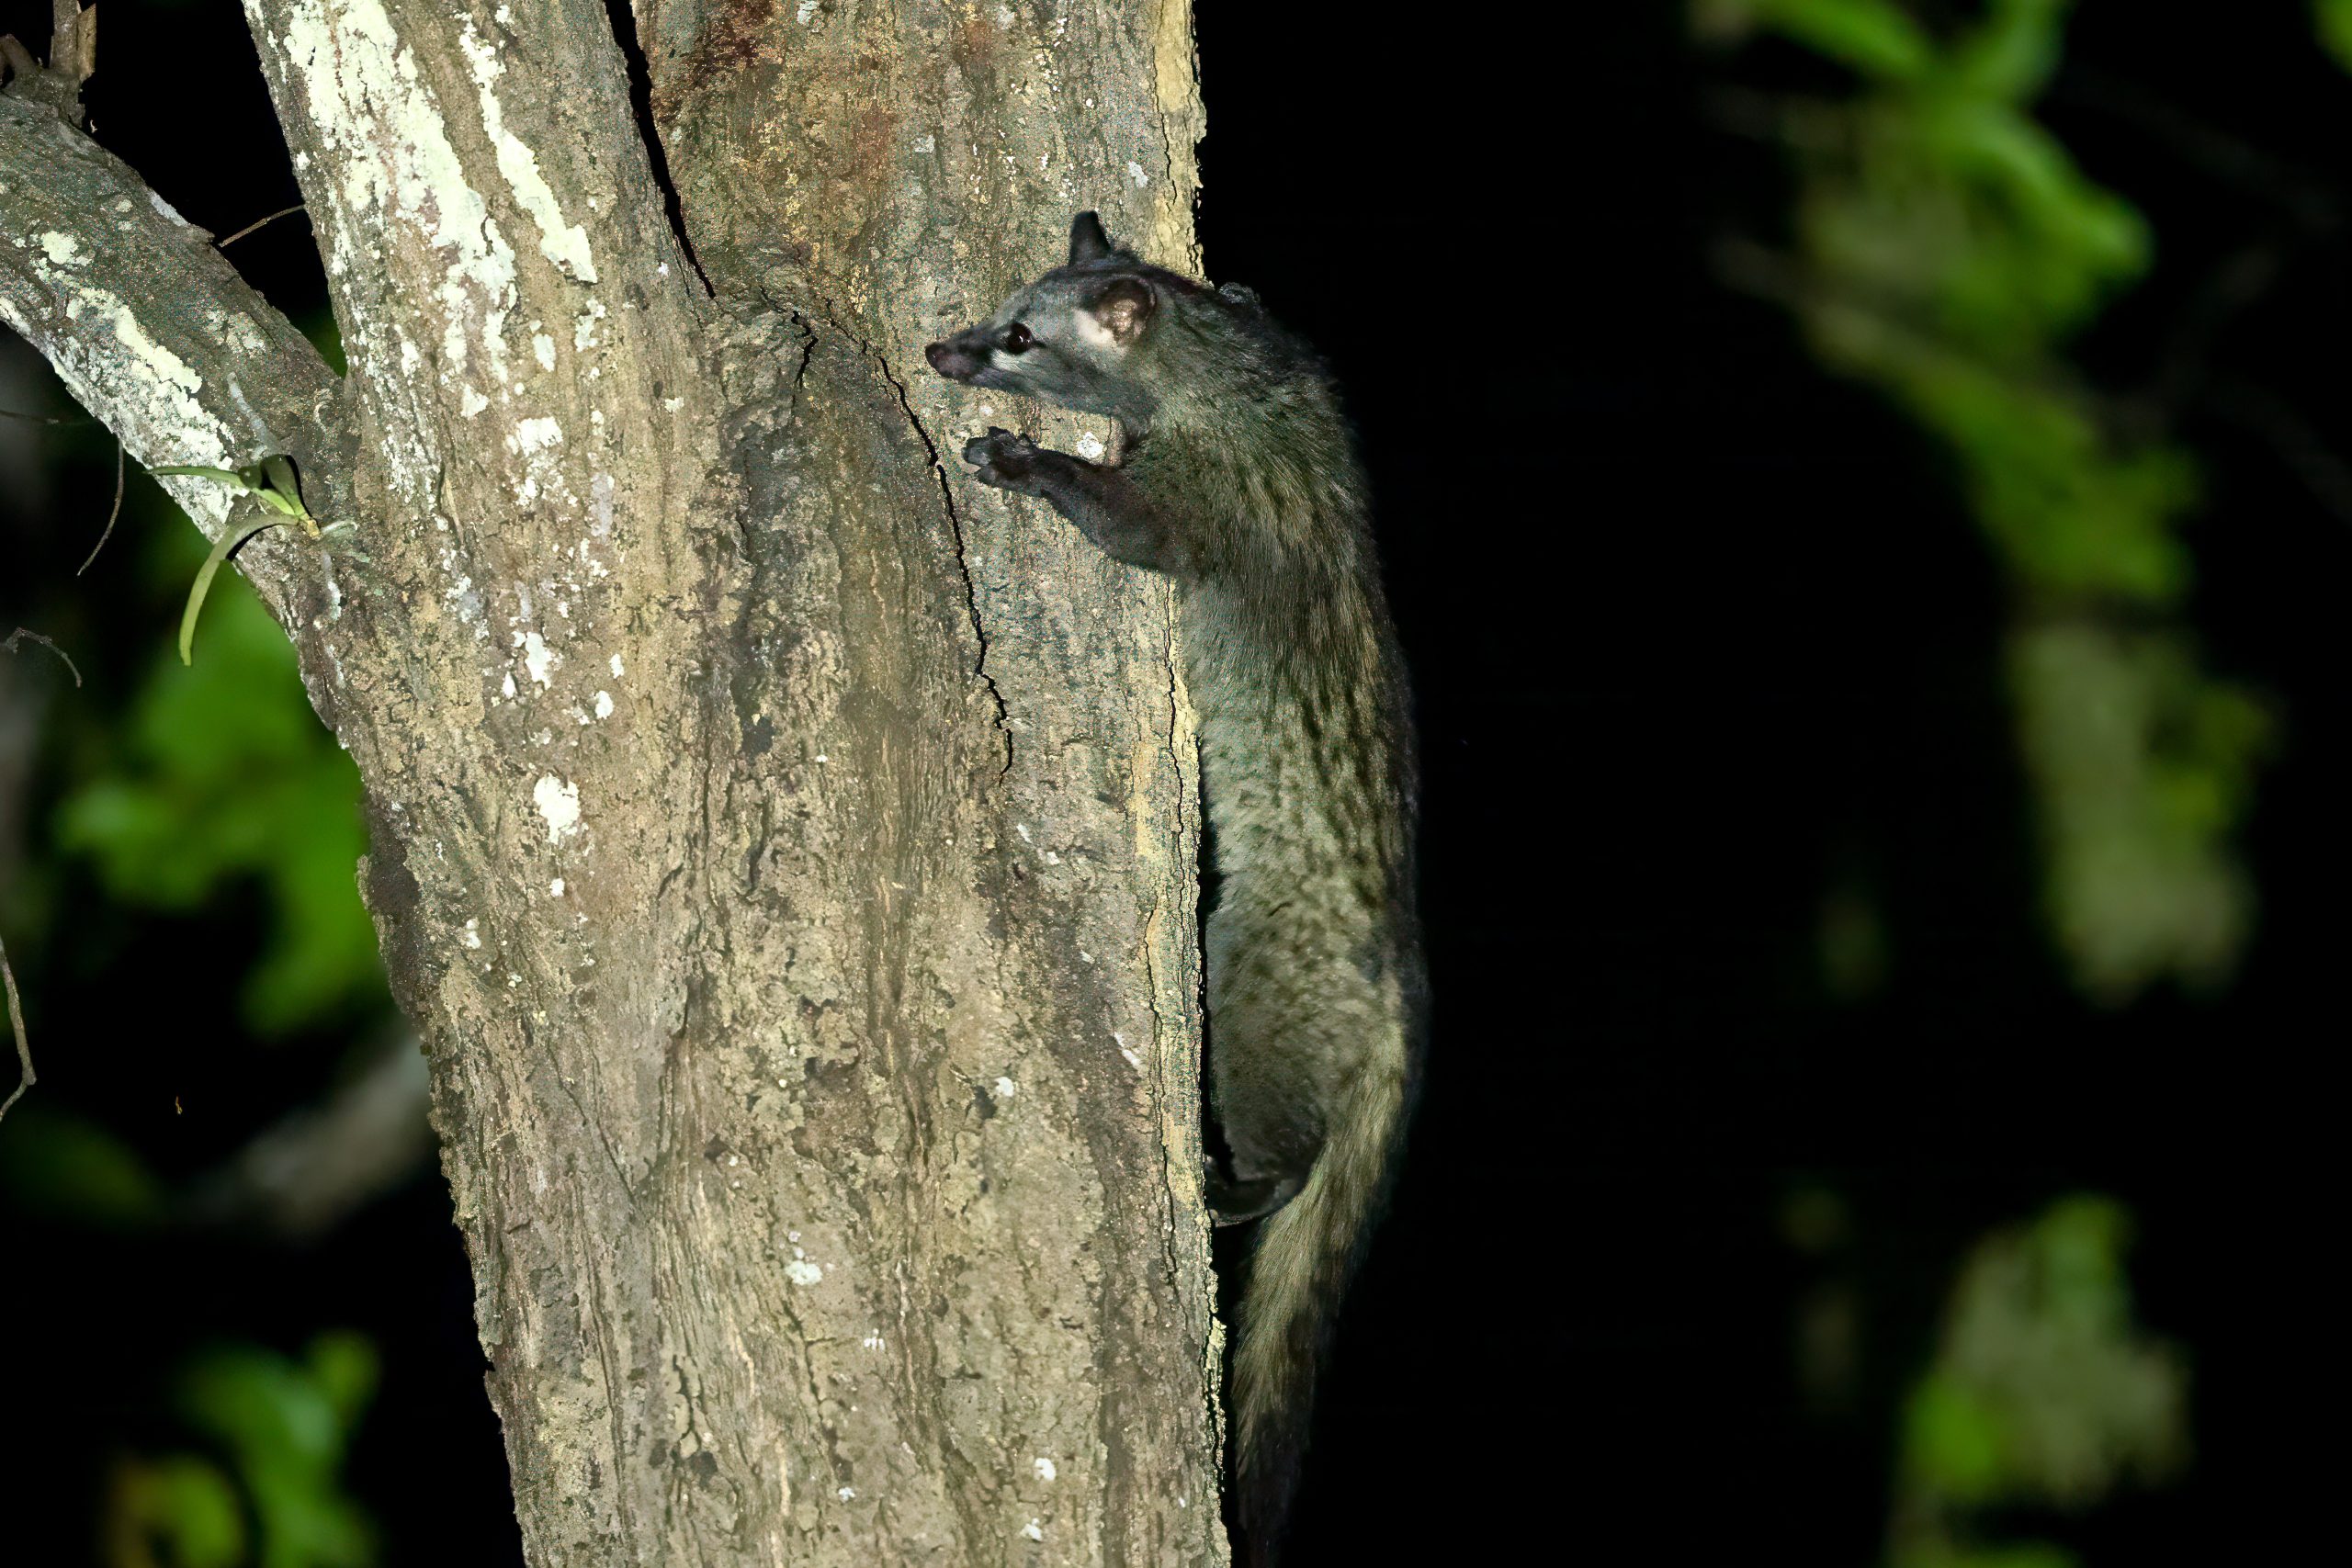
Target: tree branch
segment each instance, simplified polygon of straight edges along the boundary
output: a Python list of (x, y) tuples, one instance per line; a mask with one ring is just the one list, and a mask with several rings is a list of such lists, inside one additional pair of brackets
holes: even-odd
[(384, 477), (412, 518), (428, 519), (456, 500), (441, 489), (451, 455), (469, 448), (481, 416), (501, 428), (561, 429), (568, 452), (587, 437), (592, 408), (652, 439), (655, 374), (645, 367), (689, 339), (698, 322), (688, 269), (667, 227), (646, 152), (627, 115), (627, 73), (601, 0), (536, 0), (530, 6), (424, 5), (412, 0), (245, 0), (245, 9), (321, 247), (342, 331), (352, 386), (388, 464)]
[[(327, 467), (337, 419), (338, 381), (309, 341), (248, 286), (198, 229), (185, 221), (121, 162), (42, 105), (13, 95), (0, 96), (0, 211), (7, 243), (0, 245), (0, 318), (34, 344), (81, 404), (111, 428), (141, 464), (196, 463), (233, 467), (272, 453), (290, 454), (308, 469)], [(215, 532), (229, 510), (229, 492), (198, 480), (178, 479), (166, 486), (208, 532)]]
[(17, 1054), (19, 1074), (17, 1084), (0, 1104), (0, 1119), (4, 1117), (38, 1080), (34, 1062), (31, 1055), (16, 981), (7, 961), (4, 942), (0, 942), (0, 988), (5, 990), (6, 1010)]

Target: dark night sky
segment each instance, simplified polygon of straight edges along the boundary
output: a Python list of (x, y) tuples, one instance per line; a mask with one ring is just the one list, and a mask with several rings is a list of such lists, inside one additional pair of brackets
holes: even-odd
[[(1329, 0), (1271, 6), (1197, 0), (1208, 118), (1200, 225), (1211, 277), (1246, 282), (1327, 352), (1347, 383), (1381, 500), (1384, 548), (1419, 697), (1428, 779), (1423, 864), (1437, 1011), (1425, 1102), (1396, 1204), (1349, 1314), (1324, 1404), (1294, 1562), (1440, 1560), (1875, 1562), (1885, 1535), (1886, 1437), (1957, 1258), (1975, 1235), (2073, 1190), (2109, 1191), (2135, 1207), (2142, 1316), (2193, 1353), (2199, 1464), (2186, 1483), (2050, 1529), (2100, 1563), (2183, 1562), (2251, 1545), (2241, 1499), (2290, 1490), (2300, 1445), (2267, 1406), (2322, 1361), (2309, 1240), (2320, 1114), (2306, 1063), (2322, 1035), (2293, 1005), (2321, 970), (2343, 857), (2340, 625), (2352, 521), (2322, 506), (2261, 432), (2192, 397), (2175, 428), (2208, 467), (2193, 614), (2213, 666), (2267, 692), (2287, 717), (2246, 842), (2264, 916), (2237, 984), (2205, 1001), (2163, 992), (2116, 1013), (2077, 1001), (2037, 931), (2031, 829), (1998, 657), (2006, 590), (1936, 453), (1898, 413), (1817, 368), (1780, 310), (1724, 288), (1707, 260), (1724, 236), (1783, 237), (1788, 192), (1773, 154), (1709, 119), (1709, 87), (1814, 82), (1792, 54), (1694, 55), (1669, 6), (1524, 7), (1408, 23)], [(2194, 7), (2084, 4), (2047, 116), (2095, 177), (2140, 205), (2158, 235), (2157, 272), (2102, 321), (2083, 353), (2103, 384), (2141, 384), (2215, 271), (2243, 245), (2276, 242), (2286, 258), (2270, 289), (2217, 335), (2209, 378), (2250, 381), (2343, 434), (2344, 230), (2304, 231), (2265, 179), (2227, 178), (2178, 127), (2216, 129), (2352, 203), (2352, 84), (2324, 63), (2300, 6), (2233, 7), (2226, 51)], [(92, 1265), (91, 1289), (252, 1338), (350, 1322), (383, 1336), (393, 1371), (356, 1465), (398, 1562), (512, 1560), (502, 1460), (477, 1379), (467, 1281), (437, 1178), (423, 1178), (300, 1266), (203, 1248)], [(227, 6), (109, 5), (102, 72), (89, 95), (98, 131), (193, 221), (221, 233), (297, 198), (241, 22)], [(1864, 1287), (1857, 1394), (1842, 1411), (1810, 1410), (1790, 1371), (1797, 1304), (1833, 1274)], [(1825, 898), (1863, 887), (1889, 929), (1887, 985), (1859, 1005), (1828, 996), (1816, 953)], [(322, 297), (305, 228), (289, 220), (239, 245), (238, 262), (290, 308)], [(1780, 1214), (1801, 1182), (1844, 1195), (1852, 1241), (1810, 1261), (1782, 1241)], [(85, 1441), (122, 1438), (104, 1407), (65, 1420)], [(46, 6), (10, 5), (7, 24), (42, 38)]]

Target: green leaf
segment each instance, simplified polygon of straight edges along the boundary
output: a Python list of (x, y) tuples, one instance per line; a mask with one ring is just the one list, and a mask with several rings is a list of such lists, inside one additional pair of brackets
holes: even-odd
[[(192, 665), (192, 643), (196, 621), (219, 567), (234, 550), (254, 535), (281, 524), (276, 519), (263, 519), (243, 525), (232, 525), (220, 534), (198, 571), (184, 610), (178, 637), (179, 657), (183, 665)], [(268, 492), (263, 492), (264, 500), (269, 500)]]
[(153, 476), (185, 476), (203, 478), (241, 491), (251, 489), (251, 484), (244, 473), (213, 467), (192, 465), (169, 465), (150, 468), (147, 471)]
[(2352, 0), (2315, 0), (2314, 18), (2323, 45), (2346, 70), (2352, 70)]
[(1951, 70), (1954, 81), (1971, 92), (2013, 103), (2023, 103), (2039, 93), (2059, 63), (2064, 17), (2074, 0), (1990, 0), (1984, 20), (1951, 51)]
[(379, 1382), (379, 1359), (372, 1339), (356, 1331), (339, 1330), (318, 1335), (306, 1349), (306, 1361), (313, 1381), (336, 1413), (345, 1429), (355, 1427), (372, 1399)]
[(118, 1565), (152, 1564), (158, 1568), (233, 1568), (246, 1561), (248, 1546), (243, 1511), (235, 1485), (217, 1466), (198, 1456), (183, 1454), (154, 1460), (125, 1460), (114, 1476), (106, 1525), (107, 1562)]
[(227, 1448), (260, 1526), (262, 1568), (359, 1568), (374, 1560), (372, 1534), (365, 1515), (343, 1489), (340, 1472), (351, 1438), (376, 1384), (376, 1357), (371, 1342), (355, 1333), (322, 1335), (299, 1361), (254, 1346), (225, 1346), (204, 1353), (190, 1362), (180, 1379), (177, 1402), (184, 1419)]
[(1755, 8), (1757, 20), (1843, 63), (1865, 77), (1880, 81), (1911, 81), (1924, 73), (1934, 55), (1928, 38), (1907, 15), (1886, 0), (1759, 0)]
[[(267, 913), (243, 989), (246, 1021), (269, 1033), (383, 1005), (383, 980), (372, 926), (357, 897), (353, 867), (365, 848), (356, 770), (304, 703), (292, 649), (249, 586), (231, 573), (215, 586), (205, 610), (206, 661), (189, 669), (161, 649), (123, 723), (108, 732), (111, 747), (59, 805), (51, 830), (56, 843), (92, 861), (109, 894), (121, 902), (173, 909), (193, 909), (240, 880), (259, 882)], [(203, 543), (191, 530), (159, 532), (148, 542), (163, 592), (186, 573)], [(243, 965), (245, 957), (224, 946), (222, 962)]]
[(2004, 1431), (1998, 1410), (1948, 1374), (1930, 1373), (1915, 1389), (1905, 1411), (1904, 1455), (1918, 1479), (1941, 1495), (1963, 1501), (1982, 1501), (1999, 1495), (2006, 1479)]
[(28, 1098), (8, 1119), (6, 1138), (0, 1138), (0, 1186), (17, 1211), (103, 1229), (126, 1229), (150, 1224), (163, 1216), (163, 1190), (132, 1146), (101, 1126), (58, 1109), (53, 1102)]

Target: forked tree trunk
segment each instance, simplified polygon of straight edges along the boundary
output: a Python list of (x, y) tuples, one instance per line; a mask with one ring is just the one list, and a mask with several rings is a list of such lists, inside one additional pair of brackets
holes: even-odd
[[(428, 1040), (444, 1162), (475, 1268), (479, 1322), (534, 1564), (1201, 1563), (1218, 1561), (1213, 1321), (1197, 1188), (1193, 751), (1166, 588), (1105, 560), (1041, 508), (972, 487), (948, 455), (990, 411), (922, 370), (921, 345), (1054, 259), (1071, 210), (1092, 206), (1149, 254), (1186, 262), (1199, 118), (1184, 3), (639, 0), (628, 54), (598, 0), (247, 0), (246, 8), (324, 256), (351, 371), (341, 382), (209, 246), (62, 117), (56, 71), (0, 99), (0, 309), (145, 464), (299, 459), (311, 508), (349, 533), (264, 535), (239, 558), (295, 637), (311, 701), (359, 762), (373, 833), (363, 878), (398, 996)], [(174, 491), (210, 534), (227, 525), (225, 490), (177, 479)], [(999, 406), (992, 416), (1072, 446), (1080, 422)]]

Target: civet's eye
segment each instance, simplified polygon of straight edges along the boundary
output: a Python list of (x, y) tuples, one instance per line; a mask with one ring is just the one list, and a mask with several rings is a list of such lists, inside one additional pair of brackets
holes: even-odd
[(1024, 323), (1015, 322), (1006, 332), (1002, 346), (1005, 352), (1015, 355), (1023, 354), (1032, 344), (1035, 337)]

